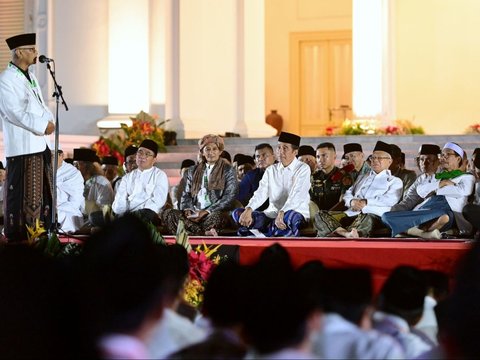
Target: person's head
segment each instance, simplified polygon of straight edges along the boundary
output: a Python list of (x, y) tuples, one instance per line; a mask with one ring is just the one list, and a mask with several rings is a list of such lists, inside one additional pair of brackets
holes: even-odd
[(220, 157), (224, 159), (230, 164), (232, 163), (232, 161), (231, 156), (229, 152), (225, 150), (223, 150), (220, 155)]
[(360, 327), (367, 329), (371, 327), (369, 320), (369, 311), (371, 308), (372, 294), (373, 296), (371, 272), (367, 269), (355, 268), (349, 269), (328, 269), (326, 273), (325, 288), (325, 311), (337, 313), (347, 320)]
[(315, 160), (316, 155), (315, 151), (312, 146), (307, 145), (303, 145), (299, 147), (297, 155), (298, 160), (307, 164), (310, 168), (312, 174), (316, 169), (316, 158)]
[(447, 142), (444, 146), (441, 152), (440, 157), (440, 166), (445, 170), (450, 171), (462, 168), (463, 163), (464, 151), (458, 144), (451, 142)]
[(73, 156), (74, 164), (80, 171), (85, 181), (95, 175), (103, 175), (103, 172), (100, 166), (100, 160), (96, 154), (95, 150), (84, 148), (77, 148), (73, 150)]
[(347, 162), (352, 164), (355, 166), (355, 170), (359, 171), (362, 167), (364, 162), (364, 155), (363, 150), (361, 144), (357, 143), (348, 143), (343, 146), (344, 151), (344, 155)]
[(441, 151), (439, 146), (434, 144), (422, 144), (419, 150), (418, 156), (416, 160), (419, 170), (423, 173), (432, 175), (437, 172), (439, 165), (439, 155)]
[(255, 163), (254, 159), (250, 156), (242, 154), (239, 155), (242, 155), (238, 157), (237, 162), (237, 179), (240, 181), (248, 171), (249, 171), (255, 168)]
[(414, 326), (422, 318), (424, 303), (424, 299), (427, 294), (427, 285), (425, 277), (421, 270), (411, 266), (399, 266), (392, 271), (383, 286), (380, 293), (378, 306), (381, 311), (395, 315), (404, 319), (410, 326)]
[(248, 288), (248, 277), (250, 269), (233, 261), (228, 260), (221, 263), (214, 269), (209, 277), (205, 290), (202, 311), (203, 315), (210, 319), (214, 327), (230, 328), (242, 326), (244, 321), (245, 313), (247, 311), (246, 304), (246, 292)]
[(155, 141), (148, 139), (144, 139), (140, 145), (136, 153), (136, 162), (139, 170), (144, 171), (142, 170), (147, 170), (152, 168), (156, 161), (156, 157), (158, 152), (158, 145)]
[(7, 44), (12, 53), (12, 62), (24, 70), (27, 70), (29, 66), (36, 63), (37, 59), (38, 52), (36, 46), (36, 33), (25, 33), (27, 34), (22, 34), (11, 37), (5, 40)]
[(330, 171), (334, 168), (336, 159), (336, 151), (335, 147), (332, 143), (328, 142), (324, 142), (319, 144), (316, 149), (316, 160), (318, 169), (322, 170), (326, 173), (330, 173)]
[(114, 220), (92, 236), (84, 245), (83, 251), (78, 260), (78, 265), (81, 271), (80, 278), (77, 284), (81, 298), (81, 305), (80, 311), (82, 323), (86, 330), (88, 340), (92, 341), (106, 334), (113, 333), (129, 334), (138, 337), (139, 331), (148, 332), (146, 326), (150, 327), (159, 320), (162, 314), (165, 300), (165, 287), (167, 278), (165, 271), (165, 256), (163, 246), (154, 242), (148, 226), (136, 216), (128, 214)]
[[(62, 165), (64, 161), (64, 154), (63, 150), (59, 149), (58, 148), (57, 164), (57, 168), (60, 168)], [(52, 159), (53, 161), (54, 152), (53, 150), (52, 153)]]
[(293, 269), (285, 257), (286, 250), (279, 251), (279, 245), (274, 249), (267, 250), (268, 254), (264, 254), (253, 268), (249, 278), (248, 291), (245, 319), (245, 332), (248, 343), (260, 354), (272, 353), (288, 347), (296, 347), (303, 343), (308, 336), (307, 325), (307, 319), (310, 314), (308, 309), (303, 306), (305, 303), (299, 293), (299, 289)]
[(480, 152), (480, 147), (476, 147), (478, 148), (475, 148), (469, 161), (468, 170), (474, 174), (476, 174), (477, 171), (475, 166), (474, 163), (475, 159), (479, 156), (477, 156)]
[(392, 162), (389, 168), (392, 172), (394, 172), (398, 170), (402, 167), (402, 152), (400, 148), (400, 147), (395, 144), (390, 144), (391, 150), (390, 155), (391, 153)]
[(211, 165), (215, 164), (219, 159), (221, 154), (224, 149), (224, 142), (223, 138), (217, 135), (210, 134), (203, 136), (203, 138), (199, 140), (198, 145), (202, 160), (204, 162)]
[(438, 302), (444, 300), (450, 294), (449, 278), (447, 274), (443, 272), (435, 270), (423, 270), (424, 275), (427, 283), (428, 289), (428, 294), (432, 297)]
[(288, 166), (294, 160), (299, 148), (301, 138), (297, 135), (285, 132), (281, 132), (279, 137), (277, 146), (276, 150), (276, 154), (278, 161), (282, 163), (283, 166)]
[(273, 149), (271, 145), (267, 143), (260, 143), (262, 144), (258, 144), (255, 148), (255, 155), (256, 167), (263, 170), (274, 163), (275, 162), (275, 158)]
[(471, 248), (462, 258), (457, 267), (457, 271), (453, 282), (454, 286), (451, 294), (448, 298), (446, 305), (444, 317), (445, 321), (444, 347), (446, 352), (445, 358), (456, 359), (463, 359), (476, 358), (480, 352), (480, 343), (477, 335), (480, 331), (480, 287), (480, 242), (475, 242)]
[(180, 173), (183, 178), (184, 174), (188, 169), (190, 167), (194, 165), (195, 165), (195, 161), (194, 161), (190, 159), (186, 159), (182, 161), (180, 169)]
[(112, 156), (108, 156), (103, 158), (102, 159), (102, 169), (105, 177), (111, 182), (118, 174), (118, 160), (116, 157)]
[(128, 146), (125, 150), (124, 155), (124, 169), (126, 174), (136, 169), (137, 167), (136, 158), (136, 154), (138, 150), (138, 147), (132, 144)]
[(162, 288), (165, 306), (175, 309), (180, 301), (186, 279), (189, 273), (189, 261), (188, 254), (185, 248), (178, 244), (171, 244), (173, 245), (160, 246), (162, 261), (161, 261), (165, 277)]
[(391, 151), (391, 146), (386, 143), (378, 140), (373, 151), (371, 159), (371, 167), (373, 171), (377, 174), (384, 170), (388, 170), (392, 162)]

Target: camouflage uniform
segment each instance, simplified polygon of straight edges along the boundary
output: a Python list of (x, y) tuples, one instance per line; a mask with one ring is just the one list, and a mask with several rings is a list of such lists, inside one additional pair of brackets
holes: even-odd
[(310, 199), (318, 206), (320, 210), (328, 210), (330, 209), (339, 202), (341, 197), (345, 192), (353, 183), (353, 179), (351, 173), (347, 171), (343, 168), (341, 169), (335, 166), (330, 173), (327, 174), (321, 170), (317, 171), (312, 175), (311, 180)]

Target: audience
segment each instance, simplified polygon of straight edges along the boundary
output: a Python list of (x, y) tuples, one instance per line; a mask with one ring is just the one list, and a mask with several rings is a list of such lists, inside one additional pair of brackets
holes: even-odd
[(389, 167), (392, 161), (390, 145), (378, 140), (373, 151), (371, 170), (369, 174), (358, 178), (356, 182), (347, 190), (343, 198), (344, 202), (348, 209), (343, 212), (332, 212), (321, 210), (315, 217), (314, 223), (317, 230), (317, 237), (324, 237), (330, 234), (334, 234), (345, 237), (368, 237), (374, 229), (378, 228), (382, 225), (381, 216), (400, 200), (402, 191), (402, 182), (399, 178), (392, 176)]
[(427, 293), (427, 284), (421, 271), (415, 268), (408, 266), (400, 266), (394, 269), (383, 286), (378, 301), (378, 311), (373, 315), (374, 324), (374, 328), (381, 332), (388, 334), (398, 341), (404, 350), (406, 358), (410, 359), (418, 356), (432, 349), (434, 345), (426, 335), (412, 328), (421, 320), (424, 307), (424, 300)]
[(312, 174), (317, 170), (316, 153), (312, 146), (307, 145), (303, 145), (299, 147), (297, 155), (298, 160), (305, 163), (309, 166), (311, 170), (311, 174)]
[(241, 182), (246, 173), (247, 173), (255, 168), (255, 162), (252, 156), (242, 154), (238, 154), (238, 157), (236, 163), (237, 179), (240, 183)]
[(113, 188), (108, 180), (104, 175), (99, 165), (100, 161), (94, 150), (83, 148), (74, 149), (73, 158), (77, 168), (80, 170), (84, 180), (84, 192), (85, 204), (84, 215), (88, 221), (87, 226), (101, 226), (105, 223), (104, 216), (105, 211), (110, 208), (114, 198)]
[(405, 197), (409, 188), (413, 184), (417, 177), (416, 172), (412, 170), (405, 169), (404, 167), (405, 163), (404, 158), (402, 161), (402, 152), (400, 148), (395, 144), (390, 144), (392, 151), (392, 163), (389, 168), (392, 175), (397, 177), (401, 179), (403, 183), (403, 191), (402, 196)]
[(190, 159), (186, 159), (182, 161), (180, 168), (180, 172), (181, 178), (178, 184), (179, 185), (172, 186), (170, 190), (170, 196), (172, 200), (172, 204), (173, 208), (178, 210), (180, 205), (181, 199), (181, 197), (185, 188), (185, 174), (189, 167), (195, 165), (195, 161)]
[(353, 165), (354, 169), (352, 172), (352, 176), (355, 181), (359, 176), (366, 175), (371, 172), (370, 165), (366, 162), (361, 144), (355, 143), (348, 143), (343, 146), (344, 153), (343, 156), (345, 158), (346, 162)]
[(193, 235), (216, 235), (218, 230), (226, 228), (229, 223), (229, 211), (238, 192), (238, 184), (234, 168), (219, 156), (224, 149), (224, 140), (220, 136), (209, 134), (199, 140), (199, 150), (202, 156), (202, 161), (196, 165), (190, 167), (185, 175), (185, 189), (182, 195), (179, 210), (167, 209), (163, 212), (162, 219), (171, 234), (175, 234), (180, 218), (184, 222), (186, 231)]
[(168, 179), (166, 174), (161, 170), (154, 166), (158, 150), (158, 145), (155, 141), (148, 139), (144, 139), (140, 145), (136, 153), (137, 168), (124, 176), (121, 181), (116, 194), (112, 207), (115, 214), (122, 215), (127, 212), (133, 212), (137, 214), (141, 217), (155, 224), (160, 221), (158, 214), (166, 202), (168, 193)]
[[(279, 135), (276, 153), (279, 162), (267, 168), (257, 189), (245, 208), (235, 209), (232, 214), (234, 221), (241, 226), (238, 231), (238, 235), (245, 236), (252, 235), (251, 229), (254, 229), (268, 236), (298, 236), (301, 227), (309, 217), (309, 206), (310, 170), (309, 166), (298, 160), (296, 156), (301, 138), (294, 134), (283, 132)], [(269, 199), (269, 207), (263, 211), (256, 210)]]
[(458, 144), (449, 142), (442, 149), (440, 160), (440, 164), (444, 171), (435, 174), (435, 178), (430, 181), (419, 184), (416, 188), (417, 193), (426, 200), (412, 211), (398, 211), (387, 214), (382, 220), (392, 229), (392, 236), (405, 232), (409, 235), (417, 237), (440, 239), (441, 233), (450, 229), (455, 225), (461, 234), (470, 234), (472, 228), (469, 222), (462, 216), (462, 211), (467, 202), (468, 198), (473, 192), (475, 179), (473, 175), (460, 170), (463, 160), (464, 151)]
[(116, 157), (112, 156), (106, 156), (101, 159), (102, 168), (104, 176), (109, 180), (112, 185), (112, 188), (115, 189), (115, 184), (118, 180), (119, 179), (118, 172), (118, 160)]
[(330, 210), (341, 201), (345, 192), (353, 183), (353, 179), (350, 173), (345, 169), (341, 169), (335, 166), (336, 156), (335, 146), (329, 142), (318, 144), (316, 151), (317, 166), (319, 170), (312, 174), (310, 197), (313, 202), (317, 205), (320, 210)]
[(71, 164), (64, 162), (64, 151), (59, 149), (58, 151), (56, 179), (57, 195), (57, 219), (60, 231), (67, 233), (73, 233), (81, 229), (84, 223), (83, 212), (85, 207), (84, 188), (84, 181), (81, 172)]

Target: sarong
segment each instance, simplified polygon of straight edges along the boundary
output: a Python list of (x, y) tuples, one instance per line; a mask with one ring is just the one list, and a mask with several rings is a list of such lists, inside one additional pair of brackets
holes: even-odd
[(46, 230), (50, 230), (52, 211), (52, 188), (53, 184), (52, 163), (52, 155), (48, 146), (44, 152), (32, 154), (7, 157), (6, 181), (4, 187), (4, 234), (10, 242), (21, 241), (27, 240), (27, 236), (26, 225), (35, 227), (36, 219), (40, 220)]

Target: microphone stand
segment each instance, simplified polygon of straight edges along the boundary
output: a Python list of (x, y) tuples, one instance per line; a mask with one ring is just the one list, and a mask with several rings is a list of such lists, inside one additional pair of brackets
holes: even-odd
[(59, 134), (59, 104), (60, 98), (67, 112), (69, 109), (65, 101), (61, 88), (58, 84), (55, 77), (55, 71), (51, 69), (49, 62), (47, 62), (47, 68), (53, 80), (54, 86), (54, 91), (52, 95), (56, 99), (55, 120), (55, 132), (53, 164), (52, 193), (52, 209), (51, 220), (52, 222), (49, 231), (49, 237), (58, 232), (57, 211), (57, 191), (56, 187), (57, 181), (56, 177), (58, 168), (58, 156)]

